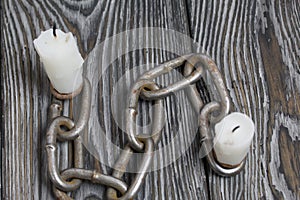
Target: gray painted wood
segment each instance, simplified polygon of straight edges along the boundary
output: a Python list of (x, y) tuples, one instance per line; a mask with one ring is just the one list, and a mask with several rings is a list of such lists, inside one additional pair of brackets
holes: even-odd
[[(192, 37), (200, 46), (178, 41), (174, 48), (182, 52), (205, 52), (214, 58), (226, 78), (226, 83), (234, 106), (232, 110), (242, 111), (250, 115), (256, 123), (256, 135), (243, 172), (234, 178), (222, 178), (214, 174), (199, 158), (199, 140), (195, 139), (186, 153), (170, 166), (149, 174), (137, 199), (300, 199), (299, 155), (300, 105), (299, 32), (300, 28), (299, 5), (297, 1), (277, 2), (270, 1), (259, 3), (248, 1), (229, 2), (193, 1), (107, 1), (29, 1), (7, 0), (1, 2), (2, 39), (1, 96), (1, 108), (2, 114), (1, 123), (2, 177), (1, 186), (3, 199), (54, 199), (47, 175), (44, 145), (47, 126), (47, 110), (51, 100), (48, 80), (31, 42), (43, 31), (50, 28), (54, 19), (62, 30), (72, 32), (76, 36), (80, 51), (85, 58), (98, 43), (113, 35), (129, 29), (145, 27), (159, 27), (172, 29)], [(109, 110), (113, 85), (125, 74), (126, 70), (148, 63), (158, 63), (174, 58), (173, 54), (159, 50), (137, 50), (117, 59), (100, 80), (96, 116), (113, 142), (124, 145), (125, 135), (117, 126)], [(178, 128), (178, 121), (187, 125), (183, 128), (189, 133), (189, 127), (194, 125), (192, 112), (186, 112), (188, 108), (175, 105), (185, 100), (184, 95), (179, 93), (179, 98), (168, 98), (165, 103), (166, 107), (167, 123), (161, 144), (166, 144)], [(85, 182), (72, 196), (78, 199), (104, 199), (105, 187)], [(96, 168), (110, 174), (111, 169), (97, 162), (89, 152), (85, 151), (86, 168)], [(167, 46), (173, 38), (169, 35), (158, 39), (160, 44)], [(121, 46), (126, 49), (130, 48), (132, 41), (127, 38)], [(140, 124), (146, 124), (148, 113), (146, 112), (140, 120)], [(129, 82), (137, 78), (137, 72), (128, 76)], [(117, 54), (113, 49), (107, 49), (107, 56)], [(129, 182), (135, 175), (127, 174), (124, 179)], [(147, 103), (141, 103), (141, 109), (148, 111)], [(168, 83), (169, 79), (162, 78), (161, 83)], [(65, 160), (61, 167), (66, 167), (69, 161)], [(175, 152), (171, 151), (168, 156), (172, 156)], [(70, 105), (66, 101), (65, 108)], [(65, 143), (63, 150), (68, 148)]]
[(221, 178), (210, 172), (208, 178), (210, 195), (211, 199), (300, 199), (300, 178), (299, 145), (300, 123), (300, 70), (300, 53), (299, 49), (300, 45), (299, 1), (263, 1), (259, 2), (249, 1), (188, 1), (188, 8), (192, 38), (201, 45), (200, 51), (206, 51), (216, 62), (225, 76), (227, 85), (235, 110), (247, 113), (254, 119), (256, 126), (255, 136), (250, 153), (247, 159), (245, 170), (237, 176), (232, 178)]

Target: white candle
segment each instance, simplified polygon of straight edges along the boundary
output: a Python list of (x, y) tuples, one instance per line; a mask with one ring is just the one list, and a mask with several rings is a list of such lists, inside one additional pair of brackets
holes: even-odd
[(71, 33), (66, 33), (54, 27), (54, 29), (50, 29), (41, 33), (41, 34), (38, 38), (34, 40), (34, 44), (35, 48), (38, 53), (43, 64), (46, 72), (54, 88), (60, 93), (71, 93), (79, 89), (83, 81), (82, 76), (82, 65), (84, 61), (79, 52), (75, 39)]
[(240, 164), (247, 154), (249, 150), (254, 134), (254, 124), (252, 120), (246, 115), (238, 112), (235, 112), (228, 115), (218, 123), (215, 126), (214, 150), (218, 161), (223, 164), (234, 166)]

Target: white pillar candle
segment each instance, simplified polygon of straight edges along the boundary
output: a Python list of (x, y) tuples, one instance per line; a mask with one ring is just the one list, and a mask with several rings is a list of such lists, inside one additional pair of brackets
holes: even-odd
[(83, 81), (82, 76), (82, 65), (84, 61), (79, 52), (75, 39), (71, 33), (66, 33), (54, 27), (54, 29), (50, 29), (41, 33), (41, 34), (38, 38), (34, 40), (34, 45), (37, 52), (38, 53), (43, 64), (46, 72), (54, 88), (60, 93), (71, 93), (79, 89)]
[(254, 124), (252, 120), (246, 115), (238, 112), (235, 112), (230, 114), (223, 118), (220, 122), (215, 125), (215, 129), (214, 148), (215, 154), (218, 161), (220, 163), (233, 166), (240, 164), (247, 154), (249, 150), (254, 134)]

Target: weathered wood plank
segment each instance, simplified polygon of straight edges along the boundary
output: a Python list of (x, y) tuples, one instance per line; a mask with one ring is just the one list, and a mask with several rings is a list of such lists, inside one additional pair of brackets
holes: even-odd
[[(125, 30), (136, 28), (157, 26), (166, 28), (171, 27), (175, 30), (187, 33), (184, 4), (179, 2), (175, 4), (170, 1), (164, 2), (156, 1), (148, 2), (129, 1), (120, 3), (113, 3), (108, 7), (107, 28), (103, 30), (99, 29), (100, 35), (113, 35)], [(161, 170), (151, 173), (147, 179), (137, 198), (138, 199), (191, 199), (206, 198), (206, 186), (205, 179), (199, 179), (194, 177), (205, 177), (204, 169), (200, 160), (192, 160), (191, 156), (194, 152), (197, 145), (195, 144), (193, 149), (190, 150), (188, 154), (170, 166)], [(171, 59), (174, 55), (164, 52), (160, 50), (144, 52), (146, 50), (137, 50), (124, 55), (117, 59), (104, 74), (99, 86), (100, 94), (99, 106), (100, 112), (95, 114), (95, 118), (100, 114), (100, 122), (106, 132), (106, 137), (111, 138), (114, 143), (124, 143), (124, 133), (114, 124), (114, 120), (110, 113), (111, 103), (112, 88), (121, 77), (130, 69), (143, 64), (162, 62), (165, 60)], [(130, 49), (134, 38), (125, 38), (119, 49), (113, 49), (110, 45), (106, 53), (108, 57), (112, 57), (123, 49)], [(172, 99), (166, 101), (167, 112), (167, 118), (175, 119), (179, 116), (176, 105)], [(176, 122), (169, 121), (163, 134), (164, 136), (161, 143), (166, 144), (173, 133), (172, 130), (176, 123)], [(164, 46), (166, 41), (174, 39), (163, 36), (158, 36), (157, 40)], [(110, 147), (105, 146), (102, 151), (104, 156), (110, 158), (111, 154)], [(126, 76), (130, 82), (138, 77), (137, 73), (142, 73), (138, 71)], [(86, 189), (74, 194), (77, 199), (84, 197), (81, 195), (87, 195)], [(152, 37), (154, 36), (136, 32), (137, 36), (143, 38)], [(93, 190), (94, 195), (101, 196), (102, 194), (95, 186)], [(188, 44), (180, 43), (177, 48), (189, 48)], [(125, 180), (129, 181), (133, 179), (134, 175), (127, 175)], [(102, 169), (105, 173), (111, 170), (102, 165)], [(148, 123), (145, 117), (141, 119), (141, 123)], [(193, 164), (187, 166), (185, 162), (192, 162)], [(148, 110), (147, 106), (143, 104), (142, 108)], [(173, 156), (174, 152), (169, 152), (169, 156)], [(108, 59), (103, 54), (103, 60)], [(86, 186), (90, 189), (94, 186)], [(200, 186), (203, 190), (198, 191)], [(156, 42), (151, 39), (149, 41)], [(100, 144), (98, 148), (102, 148)], [(188, 120), (184, 119), (185, 123)]]
[[(92, 50), (96, 43), (102, 41), (106, 38), (122, 31), (134, 28), (154, 26), (168, 28), (188, 34), (187, 14), (184, 1), (168, 1), (164, 2), (158, 1), (112, 1), (104, 2), (92, 1), (86, 2), (62, 1), (3, 1), (3, 12), (4, 22), (2, 31), (4, 36), (2, 42), (6, 48), (2, 49), (3, 65), (1, 69), (2, 102), (2, 109), (4, 116), (2, 120), (4, 140), (3, 145), (2, 175), (5, 177), (2, 181), (4, 199), (54, 199), (46, 172), (45, 133), (47, 126), (47, 108), (51, 100), (49, 89), (49, 84), (38, 57), (34, 50), (32, 41), (39, 35), (41, 31), (50, 28), (54, 20), (64, 31), (72, 31), (76, 36), (81, 52), (85, 57)], [(207, 195), (205, 173), (202, 161), (196, 157), (199, 144), (199, 140), (195, 140), (191, 147), (184, 156), (171, 165), (163, 169), (150, 173), (136, 199), (208, 199)], [(144, 50), (139, 50), (127, 54), (117, 60), (103, 78), (99, 95), (104, 94), (99, 103), (99, 112), (105, 114), (100, 121), (111, 138), (117, 143), (124, 143), (125, 134), (115, 126), (111, 115), (107, 110), (110, 106), (110, 97), (113, 84), (129, 69), (142, 64), (162, 62), (174, 58), (173, 54), (157, 49), (145, 54)], [(188, 113), (180, 111), (176, 102), (185, 100), (181, 94), (180, 99), (167, 98), (166, 107), (168, 121), (161, 144), (166, 144), (177, 130), (176, 121), (181, 119), (185, 125), (191, 120)], [(84, 183), (78, 191), (72, 195), (77, 199), (83, 199), (91, 197), (102, 199), (106, 188), (100, 186)], [(86, 168), (94, 168), (94, 158), (86, 152), (85, 156)], [(183, 52), (190, 49), (190, 44), (184, 44), (182, 40), (176, 47)], [(167, 36), (158, 39), (163, 46), (173, 39)], [(131, 41), (126, 40), (123, 48), (129, 48)], [(133, 180), (134, 174), (125, 176), (127, 181)], [(112, 171), (102, 165), (102, 171), (107, 172)], [(140, 123), (147, 123), (146, 118), (142, 118)], [(134, 74), (128, 78), (133, 79), (138, 76)], [(174, 156), (172, 150), (167, 156)], [(147, 105), (142, 105), (143, 109), (148, 109)], [(188, 127), (183, 127), (184, 130), (189, 131)], [(167, 83), (167, 78), (161, 81)]]
[(251, 151), (247, 159), (245, 170), (237, 176), (232, 178), (222, 178), (210, 173), (209, 180), (209, 191), (212, 199), (300, 199), (299, 148), (300, 120), (300, 77), (299, 68), (300, 64), (299, 5), (298, 1), (264, 1), (260, 2), (246, 1), (197, 1), (189, 0), (188, 4), (191, 34), (195, 41), (200, 43), (202, 47), (197, 51), (205, 51), (214, 58), (225, 76), (228, 89), (236, 110), (248, 113), (254, 120), (256, 124), (256, 132)]

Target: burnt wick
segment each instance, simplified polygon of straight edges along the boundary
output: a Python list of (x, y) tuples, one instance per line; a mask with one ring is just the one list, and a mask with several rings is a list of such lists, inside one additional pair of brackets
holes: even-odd
[(54, 21), (53, 28), (53, 33), (54, 37), (58, 36), (56, 34), (56, 23)]
[(234, 132), (235, 131), (239, 128), (240, 128), (240, 126), (236, 126), (232, 131), (233, 134)]

